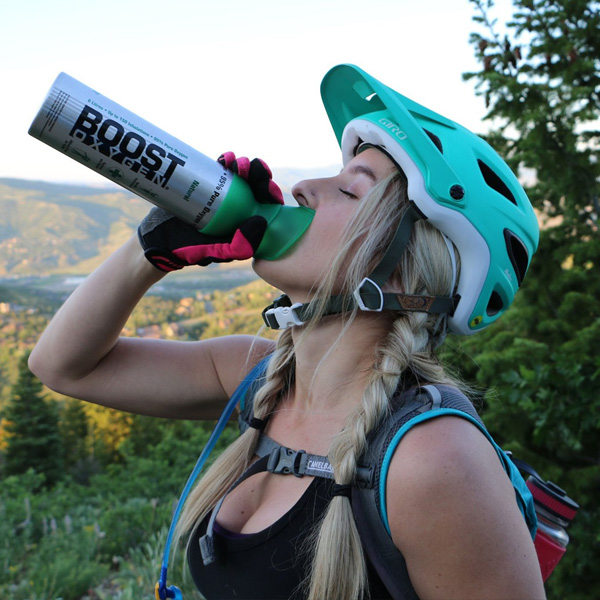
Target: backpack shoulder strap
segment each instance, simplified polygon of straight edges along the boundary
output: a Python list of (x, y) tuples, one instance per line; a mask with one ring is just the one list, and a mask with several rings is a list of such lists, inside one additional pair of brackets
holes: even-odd
[(467, 419), (479, 428), (494, 447), (514, 486), (518, 504), (528, 524), (532, 538), (535, 534), (536, 519), (531, 495), (515, 465), (493, 440), (470, 401), (456, 388), (443, 385), (428, 385), (408, 391), (393, 399), (394, 411), (390, 418), (385, 420), (370, 437), (368, 449), (361, 459), (364, 463), (374, 465), (374, 487), (354, 486), (352, 493), (352, 505), (356, 524), (366, 551), (379, 576), (394, 599), (413, 600), (418, 599), (410, 580), (404, 558), (392, 541), (389, 525), (386, 501), (386, 484), (391, 460), (402, 438), (413, 427), (430, 419), (445, 416), (455, 416)]
[(248, 428), (253, 415), (253, 401), (255, 393), (264, 383), (265, 378), (268, 365), (271, 355), (269, 355), (259, 361), (233, 393), (239, 397), (239, 407), (238, 424), (240, 433), (244, 433)]
[(442, 406), (441, 408), (415, 416), (412, 420), (401, 427), (392, 438), (385, 451), (381, 465), (378, 481), (378, 494), (382, 520), (388, 533), (389, 529), (386, 501), (386, 487), (387, 477), (392, 458), (403, 436), (414, 426), (434, 418), (445, 416), (453, 416), (465, 419), (476, 425), (494, 448), (503, 467), (510, 479), (515, 490), (517, 502), (520, 510), (526, 521), (533, 539), (537, 525), (537, 519), (533, 505), (533, 499), (517, 467), (509, 457), (494, 440), (479, 418), (460, 408)]
[(379, 490), (379, 477), (385, 450), (398, 430), (418, 416), (427, 413), (436, 405), (441, 404), (441, 396), (436, 388), (433, 394), (424, 388), (412, 388), (392, 398), (393, 412), (369, 436), (367, 449), (359, 461), (364, 464), (372, 465), (374, 469), (372, 486), (353, 486), (351, 500), (355, 522), (364, 548), (377, 573), (392, 597), (404, 600), (419, 600), (411, 584), (404, 558), (393, 542), (390, 534), (383, 521), (380, 507)]

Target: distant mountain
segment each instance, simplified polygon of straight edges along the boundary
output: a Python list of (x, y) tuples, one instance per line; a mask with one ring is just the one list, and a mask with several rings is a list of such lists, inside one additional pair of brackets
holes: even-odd
[[(90, 272), (135, 232), (139, 223), (151, 207), (148, 202), (122, 188), (109, 183), (100, 187), (0, 178), (0, 276), (23, 275), (72, 274), (86, 274)], [(324, 176), (333, 173), (331, 169), (321, 169), (308, 171), (279, 169), (276, 175), (287, 199), (291, 199), (290, 193), (291, 185), (301, 179)]]
[(116, 187), (98, 188), (90, 186), (56, 184), (43, 182), (8, 179), (0, 179), (0, 275), (19, 275), (90, 272), (101, 260), (128, 238), (148, 209), (148, 202)]

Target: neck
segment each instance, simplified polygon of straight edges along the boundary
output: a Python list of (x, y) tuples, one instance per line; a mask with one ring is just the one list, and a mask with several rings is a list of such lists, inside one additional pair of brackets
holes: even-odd
[(389, 320), (378, 314), (358, 313), (350, 325), (339, 316), (325, 317), (317, 326), (312, 326), (306, 331), (301, 328), (295, 328), (292, 333), (296, 352), (296, 380), (293, 398), (294, 407), (301, 410), (350, 412), (361, 399), (368, 381), (373, 365), (374, 350), (377, 344), (385, 335), (389, 327)]

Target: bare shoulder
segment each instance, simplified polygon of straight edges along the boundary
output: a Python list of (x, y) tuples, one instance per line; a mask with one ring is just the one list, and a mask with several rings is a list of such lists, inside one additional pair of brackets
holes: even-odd
[(213, 338), (206, 341), (211, 361), (226, 393), (230, 396), (246, 376), (258, 362), (273, 352), (275, 348), (275, 342), (266, 339), (248, 335), (234, 335), (220, 338)]
[(545, 597), (534, 546), (516, 502), (514, 490), (493, 446), (476, 426), (461, 417), (446, 416), (432, 419), (416, 426), (407, 433), (393, 456), (387, 480), (386, 497), (390, 527), (395, 544), (404, 555), (412, 582), (420, 598), (515, 598), (537, 599)]

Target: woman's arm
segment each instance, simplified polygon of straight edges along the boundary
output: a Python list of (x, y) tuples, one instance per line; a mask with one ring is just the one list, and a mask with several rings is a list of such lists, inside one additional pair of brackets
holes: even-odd
[(441, 417), (416, 426), (406, 434), (392, 460), (387, 487), (387, 503), (393, 540), (405, 557), (413, 586), (422, 600), (485, 600), (538, 600), (546, 598), (535, 549), (524, 520), (518, 508), (513, 487), (493, 447), (475, 426), (464, 419), (453, 417)]
[(59, 310), (38, 342), (31, 355), (29, 364), (33, 373), (50, 388), (69, 396), (130, 412), (161, 417), (201, 419), (218, 417), (226, 400), (254, 364), (272, 349), (272, 342), (248, 336), (234, 336), (196, 342), (177, 342), (119, 337), (125, 322), (145, 292), (165, 275), (147, 261), (135, 235), (81, 284)]

